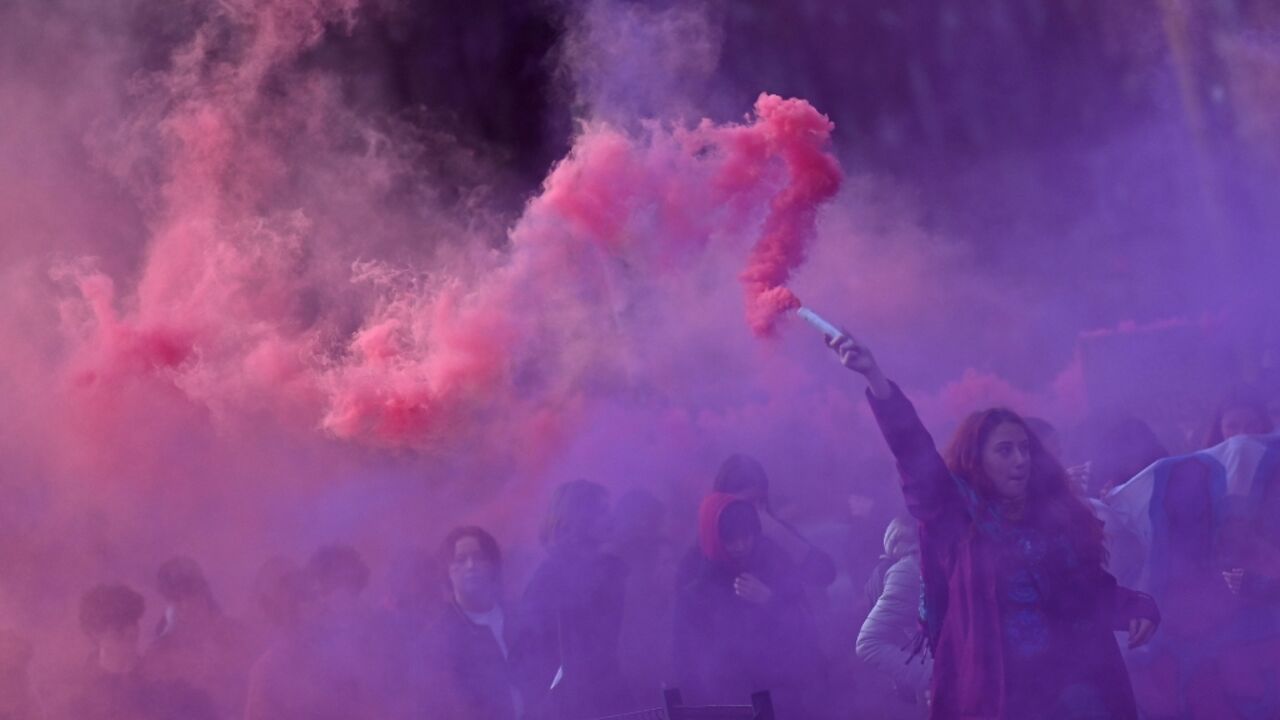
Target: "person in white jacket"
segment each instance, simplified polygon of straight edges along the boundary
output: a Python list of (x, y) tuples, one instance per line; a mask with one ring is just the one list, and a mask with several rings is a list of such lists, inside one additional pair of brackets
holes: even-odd
[(919, 609), (922, 583), (918, 535), (915, 521), (908, 517), (897, 517), (888, 524), (884, 539), (885, 554), (877, 571), (888, 565), (882, 576), (877, 572), (869, 582), (868, 593), (875, 597), (874, 605), (860, 629), (856, 643), (856, 653), (859, 658), (885, 675), (892, 683), (903, 717), (909, 717), (912, 707), (918, 708), (920, 717), (924, 715), (925, 697), (932, 670), (931, 661), (915, 641), (920, 630)]

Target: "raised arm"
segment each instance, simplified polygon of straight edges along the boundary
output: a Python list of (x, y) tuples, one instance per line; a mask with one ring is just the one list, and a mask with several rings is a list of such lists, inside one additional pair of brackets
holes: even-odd
[(868, 399), (881, 430), (898, 464), (902, 488), (908, 511), (919, 521), (929, 527), (936, 538), (940, 530), (946, 535), (963, 532), (969, 520), (969, 503), (938, 452), (931, 436), (924, 427), (912, 405), (895, 384), (888, 380), (869, 350), (848, 335), (828, 339), (828, 345), (836, 352), (844, 366), (864, 376), (868, 383)]

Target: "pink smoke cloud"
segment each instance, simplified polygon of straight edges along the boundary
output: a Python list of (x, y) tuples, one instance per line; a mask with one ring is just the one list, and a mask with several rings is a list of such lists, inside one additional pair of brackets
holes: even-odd
[(757, 125), (734, 134), (733, 145), (737, 157), (720, 181), (726, 186), (736, 187), (759, 172), (756, 168), (761, 153), (780, 155), (788, 168), (788, 185), (772, 199), (761, 236), (755, 245), (741, 278), (746, 292), (748, 323), (759, 336), (772, 334), (779, 317), (787, 311), (797, 309), (801, 302), (785, 285), (794, 270), (804, 261), (806, 246), (814, 235), (818, 208), (835, 195), (840, 186), (841, 174), (838, 162), (827, 150), (834, 125), (805, 101), (762, 95), (756, 103)]
[(748, 123), (719, 125), (706, 121), (690, 129), (653, 124), (637, 135), (602, 124), (587, 124), (511, 232), (509, 254), (466, 247), (451, 272), (428, 272), (353, 259), (348, 278), (365, 309), (354, 330), (341, 334), (351, 318), (324, 315), (302, 322), (299, 301), (333, 276), (316, 273), (318, 257), (337, 267), (342, 261), (304, 210), (264, 215), (253, 209), (289, 185), (287, 131), (322, 144), (327, 136), (311, 119), (337, 102), (321, 78), (301, 80), (292, 91), (302, 108), (262, 122), (268, 76), (315, 42), (326, 25), (349, 23), (354, 3), (335, 1), (303, 11), (287, 3), (269, 4), (258, 12), (233, 4), (228, 11), (251, 38), (238, 63), (216, 59), (202, 30), (158, 83), (164, 103), (155, 102), (166, 178), (143, 271), (134, 291), (118, 294), (113, 280), (94, 270), (73, 273), (83, 303), (74, 332), (74, 382), (112, 382), (133, 374), (171, 385), (222, 417), (248, 407), (266, 407), (291, 422), (318, 426), (339, 438), (387, 447), (446, 448), (487, 433), (517, 433), (535, 425), (509, 416), (512, 407), (568, 407), (594, 383), (625, 383), (627, 371), (616, 347), (622, 314), (653, 298), (661, 279), (728, 247), (746, 255), (747, 319), (756, 333), (769, 334), (779, 314), (797, 303), (784, 283), (803, 260), (819, 208), (839, 188), (840, 168), (828, 150), (832, 123), (803, 101), (762, 94)]

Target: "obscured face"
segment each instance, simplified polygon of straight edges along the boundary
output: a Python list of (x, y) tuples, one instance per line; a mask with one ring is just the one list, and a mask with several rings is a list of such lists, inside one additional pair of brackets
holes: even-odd
[(1020, 499), (1026, 496), (1031, 471), (1031, 445), (1027, 432), (1022, 425), (1012, 422), (1003, 422), (995, 427), (988, 435), (982, 449), (983, 471), (997, 494), (1006, 499)]
[(456, 542), (453, 558), (449, 566), (449, 576), (456, 600), (465, 609), (482, 612), (491, 608), (496, 601), (498, 592), (497, 581), (497, 569), (492, 562), (485, 554), (478, 540), (474, 537), (464, 536)]
[(1221, 422), (1222, 435), (1224, 440), (1240, 435), (1263, 434), (1270, 430), (1268, 419), (1259, 416), (1254, 409), (1247, 407), (1229, 408), (1223, 412)]
[(755, 548), (757, 537), (756, 533), (746, 532), (738, 532), (725, 535), (723, 539), (726, 553), (736, 563), (745, 563), (750, 557)]
[(732, 503), (720, 517), (720, 535), (726, 553), (733, 562), (743, 565), (750, 558), (755, 549), (760, 532), (759, 521), (752, 507), (742, 503)]

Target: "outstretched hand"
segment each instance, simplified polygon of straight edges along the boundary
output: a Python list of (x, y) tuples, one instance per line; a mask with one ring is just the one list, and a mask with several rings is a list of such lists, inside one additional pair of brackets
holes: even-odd
[(866, 375), (876, 369), (877, 365), (872, 352), (847, 333), (843, 333), (837, 337), (827, 336), (826, 341), (828, 346), (834, 350), (844, 366), (861, 374)]
[(838, 336), (826, 338), (827, 344), (837, 355), (842, 365), (866, 377), (874, 395), (881, 398), (888, 398), (892, 393), (892, 389), (870, 350), (845, 331)]

